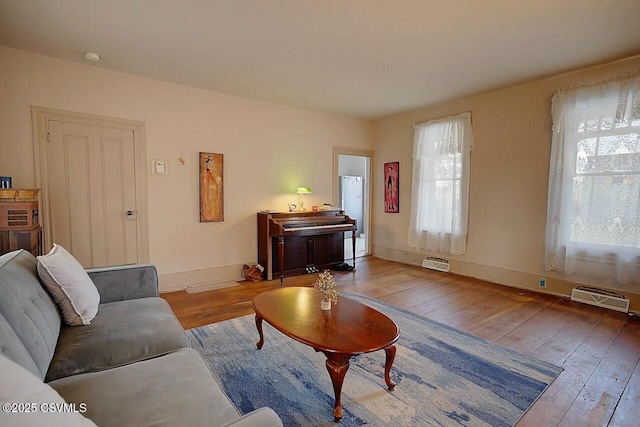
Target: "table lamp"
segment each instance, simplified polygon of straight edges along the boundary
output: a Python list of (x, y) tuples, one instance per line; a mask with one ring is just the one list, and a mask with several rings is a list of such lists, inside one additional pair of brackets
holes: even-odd
[(304, 207), (302, 198), (302, 194), (308, 194), (312, 193), (311, 189), (307, 187), (299, 187), (295, 190), (298, 195), (298, 211), (303, 212), (307, 210)]

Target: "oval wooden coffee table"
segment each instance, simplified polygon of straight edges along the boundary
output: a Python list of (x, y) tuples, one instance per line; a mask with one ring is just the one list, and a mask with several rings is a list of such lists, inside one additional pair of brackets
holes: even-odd
[(260, 339), (257, 344), (258, 349), (262, 348), (264, 341), (262, 326), (263, 319), (284, 334), (325, 354), (327, 358), (326, 364), (333, 386), (335, 398), (334, 411), (334, 419), (337, 423), (342, 419), (341, 391), (345, 375), (349, 367), (350, 358), (355, 355), (384, 349), (386, 356), (384, 378), (389, 390), (393, 390), (395, 386), (389, 375), (395, 356), (396, 348), (393, 344), (399, 339), (399, 327), (387, 316), (361, 303), (340, 295), (337, 305), (333, 305), (331, 310), (322, 311), (320, 307), (321, 295), (314, 288), (296, 287), (285, 287), (259, 294), (253, 300), (253, 307), (256, 313), (255, 320)]

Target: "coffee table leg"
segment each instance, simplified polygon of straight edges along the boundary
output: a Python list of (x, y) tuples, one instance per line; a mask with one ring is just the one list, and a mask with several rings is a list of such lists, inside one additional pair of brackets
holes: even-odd
[(384, 348), (386, 354), (385, 371), (384, 377), (389, 390), (393, 390), (396, 384), (390, 379), (390, 371), (395, 358), (396, 352), (396, 347), (394, 345)]
[(349, 361), (351, 357), (350, 355), (338, 354), (326, 354), (327, 356), (326, 366), (331, 379), (334, 391), (335, 400), (334, 409), (334, 422), (340, 422), (342, 416), (341, 395), (341, 391), (345, 375), (349, 367)]
[(255, 316), (255, 322), (259, 335), (260, 338), (256, 345), (258, 349), (261, 349), (264, 343), (264, 339), (262, 325), (263, 320), (257, 313)]

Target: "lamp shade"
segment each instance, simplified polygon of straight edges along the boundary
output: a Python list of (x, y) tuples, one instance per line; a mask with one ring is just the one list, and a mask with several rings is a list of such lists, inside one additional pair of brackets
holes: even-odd
[(299, 187), (296, 189), (296, 193), (299, 194), (307, 194), (312, 193), (312, 190), (310, 188), (306, 187)]

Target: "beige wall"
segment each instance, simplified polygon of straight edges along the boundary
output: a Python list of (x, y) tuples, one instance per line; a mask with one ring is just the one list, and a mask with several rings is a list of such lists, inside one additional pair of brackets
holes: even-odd
[[(547, 277), (547, 291), (566, 294), (578, 282), (607, 286), (584, 278), (573, 278), (543, 271), (543, 255), (550, 140), (550, 97), (558, 88), (610, 78), (640, 67), (639, 57), (409, 112), (381, 120), (376, 123), (308, 111), (206, 91), (45, 57), (0, 46), (0, 175), (13, 176), (14, 187), (31, 187), (35, 182), (30, 106), (34, 105), (146, 122), (147, 143), (150, 253), (151, 261), (159, 267), (162, 289), (178, 288), (188, 284), (239, 277), (241, 264), (256, 260), (255, 212), (261, 209), (286, 209), (286, 202), (295, 200), (292, 190), (299, 185), (310, 186), (314, 192), (304, 202), (309, 206), (331, 201), (332, 146), (375, 149), (373, 233), (374, 255), (418, 265), (426, 254), (407, 248), (406, 239), (410, 212), (412, 123), (472, 110), (475, 145), (471, 159), (469, 243), (466, 255), (451, 258), (453, 271), (515, 286), (538, 289), (538, 277)], [(224, 223), (198, 223), (197, 154), (200, 150), (225, 154), (225, 219)], [(384, 214), (383, 203), (382, 163), (400, 160), (400, 214)], [(160, 176), (150, 174), (150, 159), (168, 159), (170, 175)], [(632, 300), (632, 308), (640, 309), (640, 301)], [(178, 161), (180, 155), (187, 161), (183, 167)]]
[[(312, 187), (313, 193), (304, 199), (307, 206), (332, 201), (332, 146), (373, 149), (373, 126), (371, 122), (298, 109), (211, 92), (50, 58), (0, 46), (0, 175), (12, 175), (14, 188), (35, 186), (34, 156), (31, 121), (31, 105), (146, 122), (148, 178), (150, 257), (161, 273), (161, 289), (175, 288), (194, 283), (239, 277), (242, 263), (256, 261), (256, 211), (263, 209), (286, 209), (286, 203), (295, 201), (294, 189), (302, 185)], [(199, 151), (223, 153), (225, 173), (225, 221), (221, 223), (198, 223), (198, 179), (197, 156)], [(169, 176), (151, 175), (151, 159), (169, 160)], [(187, 161), (184, 166), (178, 160), (181, 155)]]
[[(471, 155), (469, 228), (467, 252), (462, 256), (447, 256), (451, 261), (452, 270), (467, 275), (526, 288), (539, 289), (538, 277), (547, 277), (547, 290), (554, 293), (567, 293), (576, 285), (566, 280), (611, 287), (609, 283), (598, 283), (585, 278), (568, 277), (544, 271), (544, 242), (551, 133), (550, 99), (557, 89), (569, 86), (593, 83), (640, 68), (640, 57), (549, 78), (432, 107), (419, 109), (377, 121), (375, 133), (376, 177), (382, 176), (383, 162), (400, 161), (400, 214), (385, 214), (381, 197), (375, 197), (373, 225), (374, 255), (415, 264), (419, 264), (426, 253), (418, 253), (406, 245), (411, 205), (411, 194), (413, 123), (468, 111), (472, 111), (472, 123), (476, 146)], [(383, 181), (376, 179), (374, 195), (383, 195)], [(640, 308), (639, 304), (632, 300), (636, 310)]]

